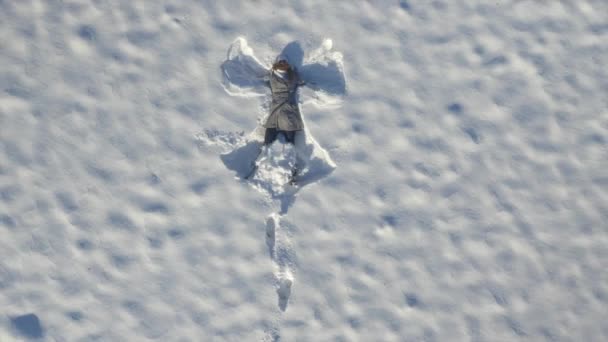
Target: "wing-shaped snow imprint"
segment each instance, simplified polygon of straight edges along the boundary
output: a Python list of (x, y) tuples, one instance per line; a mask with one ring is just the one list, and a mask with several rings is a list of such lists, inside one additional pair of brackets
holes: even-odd
[(305, 103), (312, 103), (320, 107), (332, 107), (340, 105), (346, 92), (346, 82), (344, 74), (343, 61), (342, 53), (332, 51), (333, 44), (331, 40), (327, 39), (322, 43), (320, 47), (312, 52), (309, 56), (306, 63), (299, 68), (300, 75), (304, 82), (314, 91), (311, 99), (306, 100)]
[(222, 84), (224, 88), (230, 95), (237, 96), (263, 96), (268, 92), (265, 85), (264, 76), (269, 68), (263, 65), (253, 54), (253, 50), (248, 46), (247, 41), (243, 38), (237, 38), (229, 48), (227, 58), (221, 65), (222, 75)]
[[(274, 145), (264, 150), (262, 144), (264, 129), (261, 124), (268, 113), (262, 111), (258, 116), (259, 125), (249, 134), (226, 132), (215, 130), (206, 130), (197, 137), (201, 145), (218, 147), (222, 149), (220, 157), (226, 167), (236, 173), (237, 178), (245, 181), (271, 198), (280, 200), (284, 212), (298, 190), (329, 175), (336, 167), (329, 155), (316, 141), (306, 126), (302, 132), (296, 135), (295, 148), (288, 145), (279, 147)], [(332, 50), (333, 42), (327, 38), (318, 49), (313, 50), (305, 59), (300, 44), (295, 41), (287, 45), (281, 53), (288, 56), (298, 70), (305, 85), (312, 90), (304, 101), (322, 107), (339, 105), (346, 92), (346, 83), (343, 70), (342, 54)], [(222, 77), (222, 84), (227, 93), (233, 96), (249, 97), (270, 95), (267, 83), (264, 78), (270, 68), (258, 60), (244, 38), (239, 37), (231, 45), (228, 51), (227, 58), (221, 65)], [(297, 181), (297, 186), (282, 186), (287, 184), (288, 166), (297, 163), (300, 171)], [(256, 160), (259, 162), (254, 177), (250, 177)]]
[[(197, 135), (200, 146), (219, 148), (221, 160), (227, 168), (235, 172), (236, 178), (245, 182), (273, 200), (280, 202), (280, 211), (267, 217), (265, 235), (271, 258), (274, 263), (276, 284), (279, 306), (282, 311), (286, 310), (294, 278), (294, 254), (288, 237), (281, 225), (281, 215), (286, 215), (289, 208), (294, 202), (297, 191), (309, 184), (316, 182), (329, 175), (336, 167), (329, 155), (317, 142), (307, 128), (304, 119), (304, 129), (297, 134), (293, 145), (284, 143), (281, 138), (268, 147), (262, 144), (265, 128), (261, 125), (267, 115), (266, 110), (258, 114), (258, 126), (249, 134), (229, 132), (208, 129)], [(319, 48), (315, 49), (305, 58), (301, 46), (296, 42), (289, 43), (280, 54), (289, 57), (290, 63), (297, 68), (304, 83), (310, 89), (303, 103), (325, 108), (340, 105), (346, 93), (346, 84), (341, 53), (332, 51), (332, 40), (326, 39)], [(221, 65), (223, 87), (230, 96), (259, 97), (267, 96), (264, 103), (268, 104), (270, 93), (265, 77), (270, 69), (258, 60), (244, 38), (237, 38), (228, 49), (227, 59)], [(296, 165), (298, 170), (297, 178), (293, 178), (292, 171)]]

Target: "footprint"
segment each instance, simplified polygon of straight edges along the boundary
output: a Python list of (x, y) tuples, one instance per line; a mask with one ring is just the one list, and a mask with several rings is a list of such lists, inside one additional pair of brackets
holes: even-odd
[(271, 260), (273, 265), (276, 282), (276, 289), (278, 297), (278, 304), (281, 311), (285, 311), (287, 307), (288, 301), (291, 294), (291, 290), (294, 280), (292, 269), (293, 256), (290, 247), (290, 243), (287, 235), (282, 233), (280, 217), (279, 213), (271, 213), (266, 220), (266, 243), (268, 247)]
[(36, 339), (43, 338), (45, 334), (44, 328), (42, 326), (39, 317), (33, 313), (27, 314), (15, 317), (11, 317), (11, 321), (14, 327), (19, 334), (28, 339)]
[(279, 224), (279, 219), (278, 214), (274, 213), (269, 215), (266, 221), (266, 243), (268, 247), (271, 259), (274, 259), (274, 250), (276, 238), (276, 228)]
[(288, 269), (282, 276), (279, 280), (278, 285), (277, 291), (279, 304), (279, 308), (283, 311), (286, 311), (288, 301), (291, 294), (291, 289), (293, 282), (293, 277)]

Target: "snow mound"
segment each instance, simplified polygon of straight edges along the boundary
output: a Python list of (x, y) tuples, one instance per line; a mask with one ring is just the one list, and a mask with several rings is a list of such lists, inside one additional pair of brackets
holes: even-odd
[[(206, 130), (197, 135), (199, 146), (219, 149), (221, 160), (228, 169), (234, 171), (238, 179), (245, 180), (258, 190), (274, 199), (278, 198), (284, 194), (291, 194), (304, 186), (318, 181), (327, 176), (335, 169), (336, 165), (325, 150), (305, 131), (300, 132), (296, 137), (295, 145), (285, 144), (280, 139), (265, 149), (256, 130), (247, 136), (241, 133), (225, 132), (217, 130)], [(296, 188), (284, 186), (289, 183), (292, 168), (298, 164), (299, 174)], [(251, 171), (259, 155), (257, 171), (251, 175)], [(253, 176), (246, 179), (250, 175)]]
[(296, 152), (291, 144), (286, 144), (276, 141), (272, 145), (262, 150), (261, 159), (258, 159), (258, 166), (256, 171), (252, 176), (250, 180), (257, 188), (270, 194), (274, 197), (287, 191), (292, 175), (292, 171), (296, 166)]

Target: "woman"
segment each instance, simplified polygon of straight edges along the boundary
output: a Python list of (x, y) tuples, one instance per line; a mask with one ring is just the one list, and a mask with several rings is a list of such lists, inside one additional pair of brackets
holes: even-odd
[(297, 87), (303, 84), (295, 68), (291, 66), (285, 59), (279, 59), (272, 67), (269, 77), (269, 81), (272, 94), (272, 100), (270, 109), (270, 113), (264, 125), (265, 129), (264, 145), (270, 145), (275, 141), (279, 133), (283, 134), (288, 143), (295, 144), (295, 132), (303, 130), (303, 123), (297, 101)]
[[(251, 170), (244, 178), (248, 179), (254, 175), (257, 169), (260, 158), (264, 156), (264, 151), (276, 140), (279, 134), (283, 134), (285, 141), (294, 145), (296, 132), (303, 130), (304, 127), (297, 101), (297, 87), (304, 84), (299, 77), (297, 70), (293, 67), (283, 58), (278, 58), (277, 62), (273, 64), (269, 74), (269, 82), (272, 94), (272, 100), (270, 109), (270, 113), (263, 126), (265, 127), (264, 145), (255, 161)], [(300, 160), (296, 156), (296, 164), (293, 168), (289, 183), (295, 185), (299, 170)]]

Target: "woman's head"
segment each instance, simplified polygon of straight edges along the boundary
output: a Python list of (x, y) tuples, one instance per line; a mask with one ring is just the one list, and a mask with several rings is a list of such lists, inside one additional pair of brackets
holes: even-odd
[(288, 60), (282, 59), (274, 63), (272, 68), (275, 70), (286, 71), (290, 69), (291, 69), (291, 67), (287, 61)]

